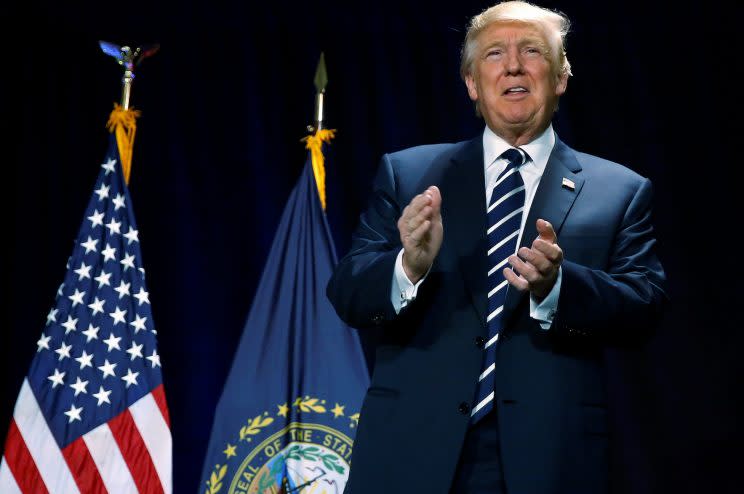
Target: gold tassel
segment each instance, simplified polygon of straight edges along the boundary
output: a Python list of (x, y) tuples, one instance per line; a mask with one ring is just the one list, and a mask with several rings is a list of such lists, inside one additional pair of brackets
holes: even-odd
[(109, 132), (115, 132), (123, 172), (125, 180), (128, 185), (130, 174), (134, 140), (136, 131), (136, 118), (140, 117), (140, 112), (132, 108), (125, 110), (119, 104), (115, 103), (106, 126)]
[(305, 147), (311, 151), (311, 158), (313, 170), (322, 208), (325, 212), (326, 206), (325, 177), (324, 158), (322, 147), (323, 143), (329, 143), (335, 136), (335, 130), (327, 129), (321, 129), (314, 134), (306, 137), (301, 140), (307, 142)]

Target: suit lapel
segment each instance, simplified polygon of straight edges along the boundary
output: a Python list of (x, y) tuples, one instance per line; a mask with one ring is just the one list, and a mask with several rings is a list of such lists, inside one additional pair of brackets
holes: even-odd
[(484, 324), (487, 310), (487, 295), (486, 276), (487, 270), (485, 226), (486, 221), (484, 192), (485, 188), (482, 136), (465, 143), (451, 158), (452, 162), (442, 181), (442, 210), (445, 240), (452, 247), (474, 306)]
[[(530, 247), (537, 236), (536, 223), (537, 219), (543, 219), (551, 223), (558, 236), (566, 217), (581, 189), (585, 180), (576, 174), (582, 170), (572, 150), (556, 137), (556, 141), (533, 200), (520, 242), (520, 246)], [(526, 292), (519, 292), (510, 286), (508, 291), (504, 309), (505, 317), (509, 317), (519, 304)], [(564, 178), (573, 183), (574, 187), (564, 185)]]

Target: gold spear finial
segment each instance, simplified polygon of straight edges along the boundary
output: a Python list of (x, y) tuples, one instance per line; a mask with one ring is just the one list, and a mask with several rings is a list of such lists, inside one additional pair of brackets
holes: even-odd
[(324, 95), (328, 80), (324, 57), (324, 53), (321, 52), (314, 79), (314, 83), (316, 90), (315, 119), (315, 130), (316, 132), (323, 129), (324, 114)]

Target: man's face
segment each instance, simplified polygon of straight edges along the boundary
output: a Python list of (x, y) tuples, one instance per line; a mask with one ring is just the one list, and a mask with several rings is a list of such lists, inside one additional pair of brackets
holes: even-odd
[(557, 105), (558, 97), (566, 91), (567, 75), (556, 74), (552, 69), (548, 58), (549, 48), (548, 42), (538, 28), (523, 23), (495, 23), (480, 32), (470, 75), (465, 78), (470, 98), (478, 103), (480, 111), (489, 127), (497, 134), (508, 140), (517, 140), (517, 145), (525, 143), (537, 136), (548, 124)]

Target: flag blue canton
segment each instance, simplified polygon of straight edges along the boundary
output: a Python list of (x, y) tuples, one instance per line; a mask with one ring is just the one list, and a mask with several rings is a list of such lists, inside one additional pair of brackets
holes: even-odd
[(156, 349), (156, 333), (153, 323), (137, 229), (128, 190), (125, 184), (115, 140), (112, 138), (69, 261), (63, 284), (59, 288), (54, 305), (48, 314), (28, 378), (31, 387), (53, 435), (61, 448), (117, 415), (162, 383), (159, 356)]

